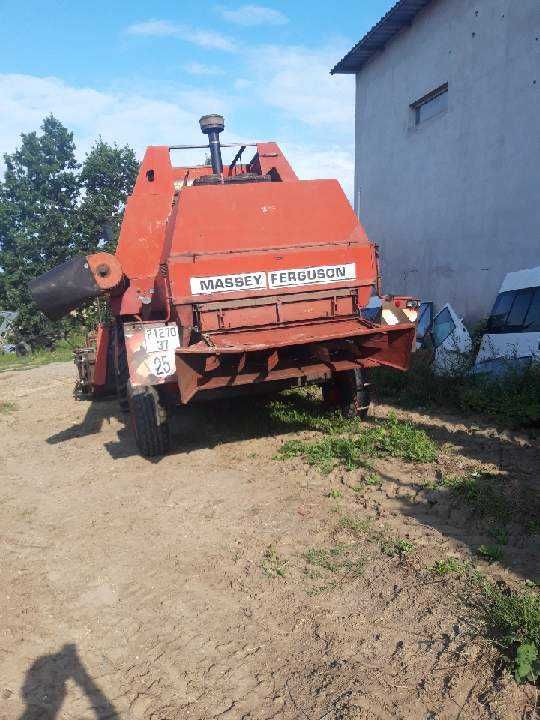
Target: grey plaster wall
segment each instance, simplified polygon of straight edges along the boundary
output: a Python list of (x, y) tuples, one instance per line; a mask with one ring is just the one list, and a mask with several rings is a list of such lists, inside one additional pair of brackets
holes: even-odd
[[(449, 300), (470, 323), (487, 315), (505, 272), (540, 264), (540, 0), (433, 0), (422, 13), (363, 68), (356, 78), (356, 141), (355, 208), (371, 239), (380, 245), (384, 291), (411, 294), (443, 304)], [(410, 104), (447, 81), (449, 88), (447, 111), (415, 127)]]

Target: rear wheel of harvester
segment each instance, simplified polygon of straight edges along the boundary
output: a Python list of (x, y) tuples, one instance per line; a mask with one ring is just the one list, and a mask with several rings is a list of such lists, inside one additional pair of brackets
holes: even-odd
[(367, 382), (365, 369), (358, 368), (353, 370), (343, 371), (335, 373), (333, 377), (333, 383), (327, 391), (329, 399), (334, 399), (334, 403), (338, 405), (343, 415), (350, 418), (354, 417), (358, 417), (363, 420), (367, 417), (370, 401), (370, 397), (369, 386)]
[(127, 390), (127, 395), (132, 426), (137, 446), (141, 454), (145, 457), (153, 457), (166, 454), (170, 446), (170, 433), (166, 407), (161, 401), (157, 389), (153, 387), (132, 387), (128, 381)]

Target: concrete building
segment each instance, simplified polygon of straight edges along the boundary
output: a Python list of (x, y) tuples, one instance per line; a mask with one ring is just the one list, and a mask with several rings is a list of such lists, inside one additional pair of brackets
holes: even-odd
[(355, 208), (372, 241), (380, 245), (384, 292), (411, 294), (435, 301), (438, 307), (448, 301), (471, 323), (488, 314), (505, 273), (540, 264), (540, 0), (400, 0), (388, 13), (331, 71), (356, 75), (356, 139)]

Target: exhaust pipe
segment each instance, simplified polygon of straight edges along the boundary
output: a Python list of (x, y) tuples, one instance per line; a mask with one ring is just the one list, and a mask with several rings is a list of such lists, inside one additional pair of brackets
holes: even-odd
[(202, 133), (208, 135), (212, 168), (214, 174), (221, 175), (223, 172), (223, 167), (219, 134), (224, 130), (224, 118), (216, 114), (202, 116), (199, 121)]

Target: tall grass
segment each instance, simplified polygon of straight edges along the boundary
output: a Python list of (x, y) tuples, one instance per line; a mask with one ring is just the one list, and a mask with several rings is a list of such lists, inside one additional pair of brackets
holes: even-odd
[(451, 376), (437, 376), (433, 371), (429, 357), (424, 353), (420, 352), (413, 355), (410, 371), (403, 373), (387, 368), (378, 368), (373, 371), (371, 379), (379, 397), (393, 402), (404, 407), (429, 409), (444, 408), (465, 412), (481, 413), (497, 419), (510, 426), (526, 426), (540, 423), (540, 363), (533, 364), (527, 368), (518, 370), (509, 365), (505, 374), (501, 376), (474, 375), (469, 372), (470, 363), (464, 362), (463, 368)]
[(24, 356), (18, 356), (14, 353), (10, 353), (0, 354), (0, 372), (11, 370), (24, 370), (54, 362), (63, 362), (72, 360), (74, 348), (82, 344), (84, 341), (81, 335), (72, 335), (66, 340), (61, 340), (57, 342), (52, 350), (45, 349), (41, 349)]

